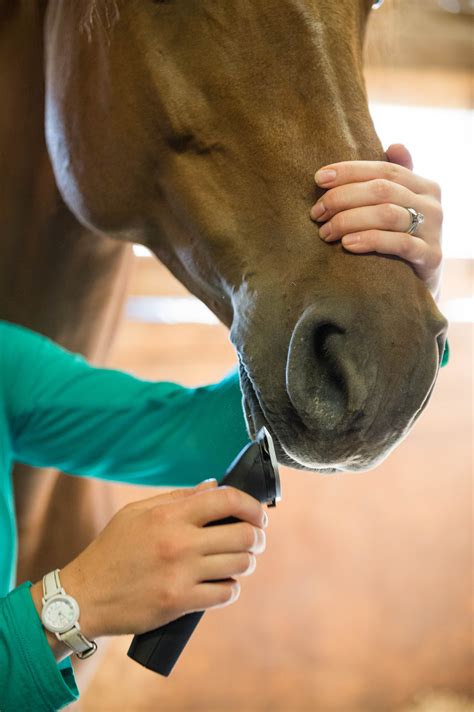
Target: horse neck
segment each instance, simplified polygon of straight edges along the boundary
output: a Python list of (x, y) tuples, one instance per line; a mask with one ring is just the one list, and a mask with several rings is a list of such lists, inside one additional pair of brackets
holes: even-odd
[(0, 195), (0, 318), (33, 328), (59, 341), (69, 348), (93, 355), (105, 350), (111, 329), (95, 323), (102, 318), (112, 292), (115, 274), (121, 267), (123, 247), (84, 229), (65, 206), (58, 192), (44, 137), (43, 26), (47, 1), (8, 0), (0, 6), (0, 92), (3, 102), (0, 131), (0, 150), (3, 172)]

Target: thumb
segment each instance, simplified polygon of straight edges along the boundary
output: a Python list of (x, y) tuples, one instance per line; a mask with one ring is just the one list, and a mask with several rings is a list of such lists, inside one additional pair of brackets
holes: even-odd
[(151, 499), (156, 501), (150, 506), (155, 506), (158, 504), (162, 504), (186, 498), (193, 495), (198, 491), (214, 488), (218, 486), (217, 479), (211, 478), (203, 481), (197, 485), (187, 488), (174, 489)]
[(142, 510), (151, 509), (157, 506), (169, 503), (190, 497), (198, 491), (217, 486), (217, 481), (214, 479), (210, 480), (206, 480), (194, 487), (174, 489), (158, 495), (134, 502), (129, 504), (129, 507)]
[(389, 162), (397, 164), (409, 169), (409, 170), (413, 170), (413, 160), (411, 155), (408, 149), (402, 144), (391, 144), (385, 153)]
[(146, 506), (154, 507), (158, 505), (165, 504), (184, 499), (189, 497), (196, 493), (217, 487), (218, 484), (216, 479), (212, 478), (203, 481), (197, 485), (187, 488), (174, 489), (166, 493), (153, 498), (151, 498), (150, 504)]

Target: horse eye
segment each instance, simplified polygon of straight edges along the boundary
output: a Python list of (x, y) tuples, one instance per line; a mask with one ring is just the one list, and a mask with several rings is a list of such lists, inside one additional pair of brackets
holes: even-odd
[(372, 4), (372, 9), (378, 9), (383, 4), (384, 0), (375, 0)]

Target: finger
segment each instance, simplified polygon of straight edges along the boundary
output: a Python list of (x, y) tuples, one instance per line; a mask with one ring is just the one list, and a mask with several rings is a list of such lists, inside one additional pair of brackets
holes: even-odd
[[(319, 236), (326, 241), (333, 241), (351, 233), (376, 229), (403, 233), (408, 231), (411, 224), (411, 217), (406, 208), (391, 204), (383, 204), (374, 206), (369, 206), (347, 210), (337, 214), (319, 229)], [(422, 237), (424, 231), (429, 235), (435, 236), (434, 226), (431, 222), (429, 214), (427, 214), (423, 223), (417, 227), (417, 237)]]
[(413, 160), (411, 155), (408, 149), (402, 144), (391, 144), (385, 153), (389, 162), (397, 164), (403, 166), (409, 170), (413, 171)]
[(213, 608), (220, 608), (232, 604), (239, 598), (241, 589), (240, 584), (237, 580), (231, 578), (227, 581), (223, 581), (212, 583), (202, 583), (195, 587), (195, 591), (193, 597), (192, 604), (194, 611), (207, 610)]
[(312, 218), (319, 222), (327, 221), (335, 214), (351, 208), (389, 203), (410, 207), (414, 204), (419, 202), (420, 197), (405, 187), (384, 179), (375, 179), (373, 180), (339, 186), (328, 190), (324, 195), (312, 208), (310, 212)]
[(201, 560), (198, 574), (200, 582), (206, 582), (225, 579), (251, 575), (255, 570), (256, 566), (256, 556), (248, 552), (241, 552), (236, 554), (226, 554), (204, 557)]
[(232, 487), (221, 486), (213, 490), (199, 493), (195, 499), (189, 499), (185, 502), (183, 510), (187, 519), (198, 526), (229, 517), (233, 517), (262, 528), (266, 526), (266, 515), (262, 506), (259, 501), (248, 494)]
[(371, 180), (381, 178), (402, 185), (418, 194), (427, 194), (439, 199), (441, 194), (439, 186), (434, 182), (413, 174), (409, 169), (394, 163), (379, 161), (349, 161), (329, 165), (319, 170), (315, 175), (316, 183), (322, 187), (329, 188), (344, 184)]
[(397, 256), (413, 264), (422, 267), (428, 267), (427, 262), (433, 260), (430, 256), (431, 250), (425, 241), (417, 237), (404, 233), (388, 232), (380, 230), (371, 230), (357, 234), (349, 234), (343, 237), (342, 244), (347, 250), (358, 253), (375, 252), (382, 254), (392, 255)]
[(264, 530), (254, 526), (246, 522), (222, 525), (202, 529), (199, 542), (199, 553), (206, 555), (226, 554), (244, 552), (250, 552), (256, 554), (260, 554), (265, 550), (266, 542), (266, 536)]

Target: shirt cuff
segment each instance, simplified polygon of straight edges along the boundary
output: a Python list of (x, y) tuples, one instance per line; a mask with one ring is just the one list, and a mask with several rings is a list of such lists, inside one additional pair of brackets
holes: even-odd
[(446, 340), (444, 350), (441, 361), (441, 367), (443, 367), (447, 365), (449, 361), (450, 352), (449, 343), (447, 339)]
[[(79, 699), (80, 694), (77, 687), (71, 662), (69, 656), (58, 663), (48, 642), (30, 592), (32, 582), (26, 581), (7, 595), (5, 614), (15, 644), (13, 651), (16, 657), (11, 661), (16, 668), (14, 676), (24, 691), (31, 690), (35, 697), (34, 709), (38, 712), (58, 710)], [(25, 693), (25, 698), (30, 697)]]

